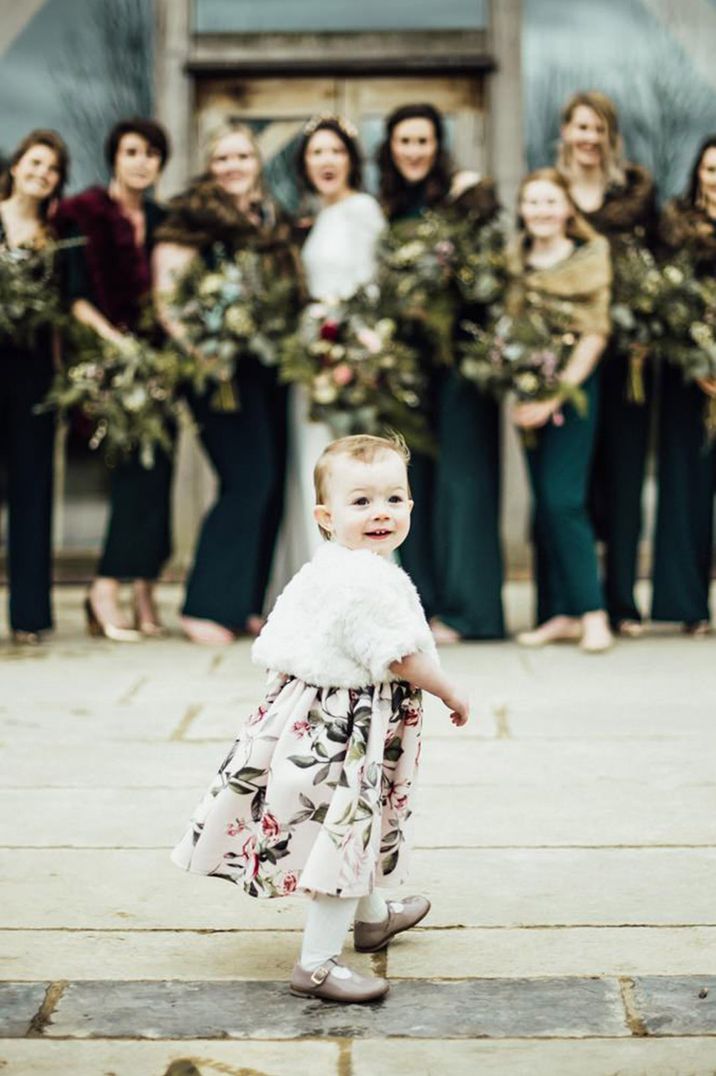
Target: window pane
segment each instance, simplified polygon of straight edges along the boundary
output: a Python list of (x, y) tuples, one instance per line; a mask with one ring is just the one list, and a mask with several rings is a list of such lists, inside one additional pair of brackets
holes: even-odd
[(487, 24), (486, 0), (443, 0), (438, 4), (417, 2), (413, 0), (362, 0), (333, 0), (329, 5), (323, 0), (195, 0), (195, 29), (198, 33), (297, 32), (444, 29), (484, 29)]

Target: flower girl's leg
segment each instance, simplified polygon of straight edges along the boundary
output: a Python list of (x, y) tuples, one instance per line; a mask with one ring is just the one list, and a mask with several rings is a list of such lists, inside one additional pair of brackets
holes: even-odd
[[(321, 894), (312, 899), (309, 906), (303, 937), (300, 964), (307, 971), (316, 970), (332, 958), (340, 956), (358, 905), (358, 898), (343, 898)], [(338, 968), (334, 972), (339, 974), (346, 969)]]
[(386, 920), (388, 913), (388, 905), (382, 896), (376, 890), (364, 897), (360, 898), (356, 912), (356, 921), (366, 923), (381, 923)]

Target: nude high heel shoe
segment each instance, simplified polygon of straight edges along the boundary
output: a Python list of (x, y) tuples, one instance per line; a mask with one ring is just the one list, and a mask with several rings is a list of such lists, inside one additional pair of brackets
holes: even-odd
[(86, 597), (84, 605), (88, 633), (91, 637), (98, 638), (103, 637), (118, 642), (137, 642), (142, 640), (142, 633), (133, 629), (119, 627), (108, 622), (101, 622), (96, 613), (89, 597)]

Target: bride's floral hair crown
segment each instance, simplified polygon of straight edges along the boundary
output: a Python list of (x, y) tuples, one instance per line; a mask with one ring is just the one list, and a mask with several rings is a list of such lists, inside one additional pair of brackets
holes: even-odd
[(308, 120), (303, 128), (303, 135), (309, 137), (322, 126), (336, 126), (349, 138), (353, 140), (358, 140), (358, 131), (354, 124), (341, 115), (327, 112), (323, 112), (315, 115)]

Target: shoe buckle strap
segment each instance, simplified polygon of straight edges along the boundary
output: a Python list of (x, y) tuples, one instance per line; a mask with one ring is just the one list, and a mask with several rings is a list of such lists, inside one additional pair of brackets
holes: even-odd
[(322, 985), (330, 974), (331, 969), (329, 965), (324, 965), (314, 970), (310, 977), (310, 981), (316, 986)]

